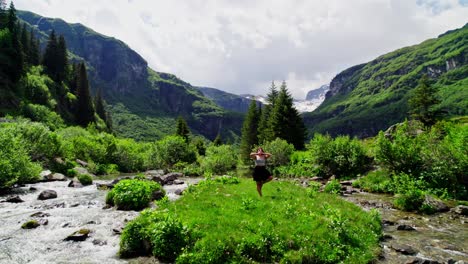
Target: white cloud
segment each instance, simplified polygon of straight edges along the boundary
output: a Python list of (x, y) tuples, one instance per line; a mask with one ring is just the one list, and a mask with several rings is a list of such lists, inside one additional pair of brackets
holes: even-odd
[(69, 22), (79, 22), (99, 32), (122, 40), (143, 56), (154, 70), (170, 72), (195, 85), (214, 87), (237, 93), (265, 93), (272, 80), (287, 80), (290, 91), (297, 98), (303, 98), (307, 91), (330, 81), (332, 77), (349, 66), (368, 61), (382, 54), (404, 46), (416, 44), (428, 38), (432, 38), (448, 30), (463, 26), (467, 22), (468, 8), (466, 2), (457, 0), (331, 0), (327, 1), (315, 0), (241, 0), (237, 1), (221, 0), (164, 1), (160, 0), (51, 0), (47, 2), (42, 0), (15, 0), (17, 8), (32, 11), (44, 16), (59, 17)]

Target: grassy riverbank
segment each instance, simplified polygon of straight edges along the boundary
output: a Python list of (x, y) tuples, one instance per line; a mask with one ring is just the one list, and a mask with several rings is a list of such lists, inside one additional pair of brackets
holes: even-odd
[[(239, 183), (233, 184), (211, 181), (203, 182), (199, 186), (189, 188), (181, 199), (173, 203), (160, 203), (160, 209), (153, 211), (144, 211), (138, 218), (127, 225), (121, 240), (121, 254), (126, 255), (139, 250), (149, 241), (153, 255), (182, 263), (276, 262), (293, 263), (337, 263), (341, 261), (348, 263), (367, 263), (375, 257), (379, 249), (378, 240), (381, 234), (380, 217), (376, 212), (367, 213), (355, 205), (345, 201), (334, 195), (318, 193), (311, 189), (306, 189), (289, 182), (277, 181), (264, 185), (264, 197), (258, 197), (254, 182), (248, 179), (241, 179)], [(166, 254), (162, 252), (160, 246), (173, 249), (176, 254)], [(181, 239), (163, 239), (177, 236)]]

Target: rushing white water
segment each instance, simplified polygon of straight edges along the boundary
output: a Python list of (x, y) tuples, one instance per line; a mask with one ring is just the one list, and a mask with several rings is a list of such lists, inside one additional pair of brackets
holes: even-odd
[[(136, 217), (140, 213), (133, 211), (119, 211), (114, 208), (108, 209), (102, 209), (105, 205), (105, 198), (107, 191), (97, 189), (95, 184), (81, 188), (67, 188), (68, 182), (44, 182), (30, 185), (17, 189), (11, 194), (0, 198), (1, 201), (12, 195), (18, 195), (26, 202), (20, 203), (0, 203), (0, 264), (20, 263), (127, 263), (126, 260), (119, 259), (117, 255), (119, 247), (119, 236), (114, 230), (121, 230), (126, 222)], [(86, 228), (92, 231), (89, 238), (81, 242), (63, 241), (66, 237), (82, 228)], [(49, 224), (40, 226), (34, 229), (22, 229), (21, 225), (25, 222), (33, 219), (47, 219)], [(36, 199), (41, 191), (50, 189), (57, 192), (57, 198), (43, 201)], [(188, 186), (184, 184), (165, 187), (170, 199), (174, 201), (178, 196), (173, 193), (177, 189), (183, 189)], [(31, 215), (38, 212), (43, 212), (51, 215), (43, 217), (32, 217)], [(38, 190), (32, 191), (28, 188), (32, 186)], [(101, 183), (110, 181), (95, 181)]]

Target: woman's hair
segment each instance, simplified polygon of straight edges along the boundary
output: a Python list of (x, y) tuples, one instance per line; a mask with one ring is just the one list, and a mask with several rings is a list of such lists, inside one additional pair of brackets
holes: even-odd
[(264, 151), (262, 147), (260, 147), (257, 149), (257, 153), (261, 151), (261, 152), (265, 152)]

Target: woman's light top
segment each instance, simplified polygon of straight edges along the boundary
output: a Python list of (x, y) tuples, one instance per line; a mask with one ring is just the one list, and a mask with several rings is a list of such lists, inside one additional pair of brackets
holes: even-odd
[(266, 164), (266, 159), (256, 159), (255, 161), (255, 165), (258, 166), (265, 166)]

